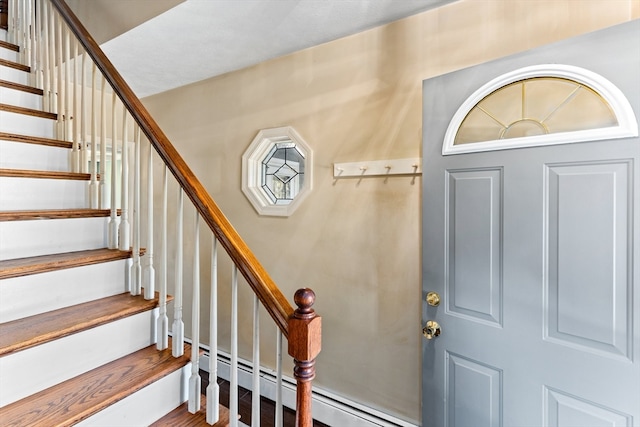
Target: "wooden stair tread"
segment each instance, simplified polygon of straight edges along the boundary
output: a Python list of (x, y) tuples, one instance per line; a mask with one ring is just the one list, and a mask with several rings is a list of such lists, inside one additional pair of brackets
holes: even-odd
[(38, 88), (9, 81), (4, 80), (0, 80), (0, 87), (3, 87), (11, 89), (18, 90), (42, 96), (44, 92), (43, 90)]
[(15, 113), (27, 115), (44, 118), (46, 119), (57, 120), (58, 117), (56, 113), (51, 113), (40, 110), (33, 109), (24, 107), (6, 104), (0, 104), (0, 110)]
[(116, 249), (101, 248), (99, 249), (78, 251), (22, 258), (6, 260), (0, 260), (0, 279), (4, 279), (29, 275), (64, 269), (113, 261), (130, 258), (132, 255), (132, 251), (123, 251)]
[(189, 355), (191, 350), (189, 345), (185, 345), (184, 355), (175, 359), (171, 353), (171, 344), (167, 350), (157, 351), (154, 344), (143, 349), (47, 389), (6, 406), (0, 409), (0, 417), (3, 426), (71, 426), (138, 391), (148, 385), (185, 366), (190, 360)]
[[(188, 413), (188, 402), (186, 402), (159, 420), (153, 423), (150, 427), (189, 427), (210, 426), (206, 421), (206, 397), (201, 395), (201, 410), (194, 414)], [(219, 404), (219, 421), (212, 426), (217, 427), (229, 426), (229, 410), (225, 407)]]
[(31, 72), (31, 68), (28, 66), (12, 61), (0, 58), (0, 66), (5, 66), (26, 72)]
[(12, 43), (0, 40), (0, 47), (19, 52), (20, 50), (19, 46)]
[(73, 146), (73, 142), (54, 139), (32, 136), (22, 135), (3, 132), (0, 132), (0, 140), (10, 141), (23, 143), (27, 143), (57, 147), (71, 149)]
[(133, 297), (126, 292), (121, 294), (47, 312), (0, 324), (0, 356), (5, 355), (48, 342), (66, 336), (155, 308), (158, 304), (157, 299), (147, 300), (140, 296)]
[[(66, 209), (44, 210), (0, 211), (0, 222), (5, 221), (33, 220), (50, 219), (86, 218), (95, 217), (107, 217), (111, 214), (109, 209), (94, 209), (83, 208), (79, 209)], [(120, 215), (120, 210), (118, 210), (116, 214)]]
[(91, 174), (87, 173), (78, 173), (62, 171), (31, 170), (21, 169), (8, 169), (0, 168), (0, 177), (32, 178), (41, 179), (53, 179), (76, 180), (80, 180), (89, 181), (91, 178)]

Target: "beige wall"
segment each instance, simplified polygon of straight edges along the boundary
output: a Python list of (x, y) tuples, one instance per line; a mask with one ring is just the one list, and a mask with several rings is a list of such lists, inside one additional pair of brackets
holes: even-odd
[[(421, 80), (568, 37), (640, 17), (640, 1), (520, 0), (499, 1), (467, 0), (265, 63), (145, 99), (145, 104), (288, 297), (300, 286), (312, 287), (318, 295), (316, 309), (324, 318), (323, 350), (317, 362), (317, 386), (418, 423), (420, 418), (421, 344), (421, 178), (404, 177), (333, 180), (332, 164), (336, 162), (413, 157), (421, 156)], [(259, 217), (241, 191), (241, 156), (259, 129), (291, 124), (313, 148), (315, 187), (305, 202), (290, 218)], [(241, 350), (245, 357), (250, 357), (248, 320), (242, 320)], [(267, 364), (272, 363), (272, 330), (267, 328), (262, 348)], [(225, 327), (220, 340), (222, 347), (228, 347)], [(251, 301), (245, 289), (240, 299)], [(230, 276), (225, 265), (221, 276)], [(209, 329), (202, 324), (204, 338)]]

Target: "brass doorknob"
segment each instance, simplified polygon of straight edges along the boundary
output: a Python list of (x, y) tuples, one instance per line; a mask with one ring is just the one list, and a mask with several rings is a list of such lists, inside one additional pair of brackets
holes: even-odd
[(441, 334), (441, 330), (440, 326), (436, 321), (430, 320), (428, 321), (427, 321), (424, 328), (423, 329), (423, 334), (426, 338), (430, 340), (440, 335)]
[(427, 303), (431, 306), (438, 306), (440, 303), (440, 297), (438, 293), (434, 292), (429, 292), (426, 297), (426, 299)]

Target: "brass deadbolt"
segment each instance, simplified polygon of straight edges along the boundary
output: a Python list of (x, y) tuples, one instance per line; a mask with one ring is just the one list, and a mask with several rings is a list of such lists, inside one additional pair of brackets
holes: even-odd
[(439, 305), (440, 303), (440, 297), (438, 293), (434, 292), (429, 292), (426, 297), (426, 300), (429, 305), (434, 307)]

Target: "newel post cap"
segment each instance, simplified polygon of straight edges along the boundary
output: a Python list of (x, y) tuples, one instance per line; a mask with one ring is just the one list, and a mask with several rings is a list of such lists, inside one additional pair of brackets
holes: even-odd
[(315, 294), (310, 288), (305, 288), (297, 290), (294, 296), (294, 301), (298, 308), (294, 311), (293, 315), (289, 318), (288, 325), (289, 332), (288, 339), (288, 354), (298, 361), (310, 361), (315, 359), (321, 350), (321, 317), (311, 308), (315, 301)]

